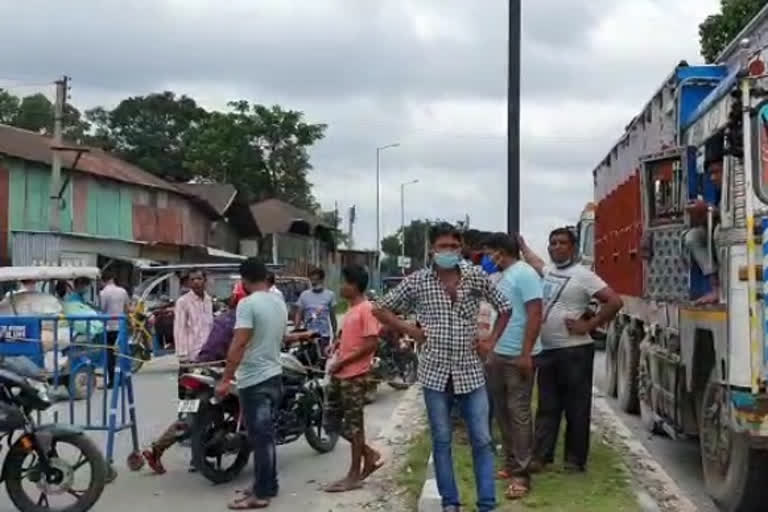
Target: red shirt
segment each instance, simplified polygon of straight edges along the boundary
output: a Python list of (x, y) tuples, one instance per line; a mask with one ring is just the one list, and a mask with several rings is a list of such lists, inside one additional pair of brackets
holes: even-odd
[[(364, 344), (365, 338), (378, 337), (381, 326), (377, 319), (373, 316), (373, 305), (366, 300), (350, 308), (344, 317), (337, 357), (343, 360), (356, 351)], [(362, 375), (370, 371), (371, 366), (375, 352), (375, 347), (368, 355), (344, 365), (334, 376), (341, 379), (346, 379)]]

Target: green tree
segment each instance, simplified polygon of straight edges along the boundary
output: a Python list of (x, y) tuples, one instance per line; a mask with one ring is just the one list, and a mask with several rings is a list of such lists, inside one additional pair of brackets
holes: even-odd
[[(49, 135), (53, 134), (54, 116), (54, 105), (46, 96), (40, 93), (28, 96), (21, 99), (5, 91), (0, 89), (0, 123), (12, 125), (16, 127)], [(90, 124), (82, 116), (79, 110), (70, 104), (66, 104), (62, 119), (62, 134), (65, 139), (73, 142), (80, 143), (84, 141), (90, 128)]]
[(747, 24), (766, 4), (768, 0), (721, 0), (721, 6), (720, 13), (708, 16), (699, 26), (700, 50), (707, 63), (714, 63), (721, 52), (739, 33)]
[(149, 172), (173, 181), (186, 181), (192, 177), (185, 169), (185, 151), (184, 142), (190, 130), (205, 120), (208, 114), (203, 108), (199, 107), (193, 99), (185, 95), (177, 96), (172, 91), (127, 98), (110, 112), (100, 107), (87, 111), (86, 116), (94, 126), (93, 134), (89, 139), (89, 143), (114, 151), (124, 159), (141, 167)]
[(52, 130), (54, 111), (53, 105), (49, 99), (41, 93), (37, 93), (23, 98), (20, 103), (16, 115), (11, 123), (16, 127), (36, 132), (48, 133)]
[(13, 124), (14, 121), (18, 113), (20, 102), (19, 98), (5, 90), (0, 88), (0, 124)]
[(232, 111), (225, 113), (215, 112), (189, 131), (185, 142), (186, 152), (185, 169), (193, 175), (231, 183), (256, 200), (275, 197), (301, 208), (314, 212), (318, 212), (318, 205), (312, 194), (311, 186), (307, 174), (312, 168), (307, 150), (324, 136), (326, 125), (305, 123), (301, 111), (285, 110), (279, 106), (267, 107), (242, 100), (228, 103)]
[[(427, 236), (428, 227), (434, 222), (427, 220), (417, 219), (412, 221), (405, 228), (405, 256), (412, 258), (412, 264), (413, 268), (421, 266), (424, 260), (425, 239)], [(398, 229), (397, 232), (382, 239), (382, 250), (387, 257), (395, 260), (395, 267), (397, 257), (401, 255), (401, 238), (402, 229)]]

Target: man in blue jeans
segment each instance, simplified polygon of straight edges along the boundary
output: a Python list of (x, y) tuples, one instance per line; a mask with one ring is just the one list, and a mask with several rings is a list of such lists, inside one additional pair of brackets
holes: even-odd
[(281, 368), (279, 360), (280, 349), (287, 324), (287, 308), (284, 301), (277, 295), (269, 292), (268, 271), (265, 265), (256, 259), (251, 258), (242, 263), (240, 271), (243, 285), (250, 295), (237, 305), (233, 340), (228, 353), (226, 367), (221, 381), (216, 388), (216, 395), (224, 396), (228, 393), (232, 380), (235, 375), (252, 451), (255, 477), (252, 489), (241, 494), (228, 506), (232, 510), (248, 510), (268, 507), (271, 499), (277, 495), (278, 489), (274, 427), (274, 415), (282, 395)]
[[(489, 405), (482, 358), (493, 347), (509, 321), (511, 307), (482, 270), (461, 259), (462, 233), (448, 223), (441, 223), (430, 230), (430, 241), (434, 255), (432, 267), (413, 273), (383, 299), (374, 312), (382, 323), (408, 335), (424, 346), (419, 363), (418, 378), (423, 387), (432, 439), (436, 478), (444, 512), (459, 512), (460, 500), (455, 480), (451, 450), (452, 436), (451, 408), (456, 403), (467, 427), (471, 444), (478, 500), (477, 507), (480, 512), (492, 511), (496, 506), (493, 456), (489, 426)], [(488, 301), (500, 314), (488, 339), (477, 341), (477, 319), (481, 301)], [(415, 313), (421, 328), (398, 318), (397, 313)]]

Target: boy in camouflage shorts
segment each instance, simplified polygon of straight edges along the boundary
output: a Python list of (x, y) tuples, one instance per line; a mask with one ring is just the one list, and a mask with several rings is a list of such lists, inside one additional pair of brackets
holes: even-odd
[(340, 294), (348, 301), (349, 309), (345, 315), (341, 335), (334, 347), (334, 357), (328, 369), (331, 377), (326, 406), (326, 427), (328, 431), (340, 433), (351, 445), (351, 465), (346, 477), (326, 487), (326, 492), (343, 492), (360, 488), (367, 477), (382, 466), (381, 455), (366, 443), (364, 424), (364, 409), (370, 369), (375, 352), (378, 345), (380, 325), (373, 315), (373, 305), (366, 299), (365, 292), (368, 282), (368, 275), (365, 269), (358, 265), (349, 265), (342, 270), (343, 281)]

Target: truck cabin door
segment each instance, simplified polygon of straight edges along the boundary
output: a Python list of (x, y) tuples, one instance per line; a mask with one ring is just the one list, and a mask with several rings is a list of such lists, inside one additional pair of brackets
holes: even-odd
[(644, 256), (647, 260), (645, 265), (646, 295), (652, 300), (667, 302), (686, 302), (690, 295), (690, 277), (684, 253), (683, 242), (686, 230), (685, 221), (685, 205), (684, 198), (688, 196), (684, 186), (685, 171), (680, 150), (650, 156), (642, 160), (642, 173), (641, 177), (644, 225), (646, 235)]

